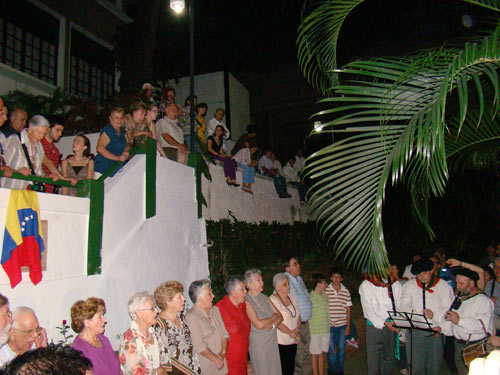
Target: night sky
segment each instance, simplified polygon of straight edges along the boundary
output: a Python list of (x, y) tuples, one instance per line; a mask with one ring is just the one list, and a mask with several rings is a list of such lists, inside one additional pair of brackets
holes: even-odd
[[(303, 0), (278, 0), (256, 1), (214, 0), (207, 1), (194, 0), (195, 34), (195, 74), (199, 74), (223, 70), (228, 70), (248, 88), (250, 92), (252, 122), (259, 127), (261, 145), (274, 147), (282, 161), (303, 144), (309, 153), (322, 144), (321, 140), (304, 140), (312, 128), (310, 116), (319, 109), (315, 104), (321, 96), (307, 84), (297, 65), (296, 38), (303, 4)], [(427, 0), (411, 1), (367, 0), (356, 8), (346, 21), (340, 35), (338, 57), (340, 65), (358, 58), (401, 55), (417, 50), (439, 45), (449, 40), (457, 42), (462, 38), (476, 32), (485, 26), (485, 14), (491, 14), (475, 6), (456, 0)], [(159, 81), (189, 75), (189, 56), (188, 21), (187, 12), (177, 16), (169, 7), (169, 1), (165, 0), (161, 9), (154, 59), (154, 79)], [(472, 28), (464, 27), (462, 15), (470, 15), (473, 22)], [(138, 2), (132, 2), (128, 3), (127, 13), (133, 18), (133, 11)]]

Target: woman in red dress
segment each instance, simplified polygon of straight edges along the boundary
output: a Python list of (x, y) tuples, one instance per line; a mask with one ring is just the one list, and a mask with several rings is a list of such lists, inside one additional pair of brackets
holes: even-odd
[(216, 304), (222, 316), (226, 329), (230, 336), (229, 344), (227, 350), (226, 358), (228, 370), (228, 375), (247, 375), (248, 352), (249, 346), (249, 337), (251, 325), (246, 313), (245, 297), (247, 292), (243, 281), (239, 278), (233, 277), (228, 280), (225, 285), (225, 289), (227, 294), (223, 299)]

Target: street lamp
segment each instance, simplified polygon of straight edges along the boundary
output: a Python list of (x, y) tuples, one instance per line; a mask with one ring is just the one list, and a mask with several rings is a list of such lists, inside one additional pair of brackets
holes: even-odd
[(170, 0), (170, 8), (175, 11), (173, 12), (180, 13), (184, 10), (185, 6), (185, 1), (183, 0)]
[[(188, 0), (189, 29), (189, 40), (190, 62), (190, 143), (189, 147), (191, 152), (194, 152), (195, 147), (195, 132), (194, 97), (194, 32), (193, 9), (193, 4), (194, 0)], [(170, 6), (176, 13), (180, 13), (185, 7), (185, 0), (170, 0)]]

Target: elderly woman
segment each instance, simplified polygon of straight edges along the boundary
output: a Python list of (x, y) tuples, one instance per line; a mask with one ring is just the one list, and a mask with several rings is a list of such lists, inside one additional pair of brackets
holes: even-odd
[(279, 353), (276, 328), (283, 321), (283, 317), (267, 296), (262, 293), (263, 289), (263, 279), (259, 270), (254, 269), (246, 272), (244, 278), (248, 293), (246, 296), (246, 306), (247, 314), (251, 322), (250, 345), (249, 350), (250, 358), (255, 374), (278, 375), (282, 375)]
[(150, 131), (146, 122), (146, 105), (142, 102), (134, 102), (130, 108), (130, 114), (124, 115), (124, 120), (125, 128), (128, 139), (130, 146), (139, 146), (144, 145), (148, 136), (153, 138), (152, 132)]
[(96, 148), (98, 154), (95, 158), (95, 173), (103, 174), (117, 161), (125, 162), (129, 157), (126, 134), (124, 129), (122, 128), (124, 119), (124, 110), (119, 107), (113, 107), (110, 112), (109, 121), (110, 123), (103, 128), (99, 137)]
[(158, 341), (153, 326), (156, 322), (156, 317), (158, 312), (155, 306), (151, 295), (147, 292), (141, 292), (133, 295), (128, 302), (128, 309), (132, 322), (130, 327), (123, 335), (120, 342), (119, 351), (119, 358), (121, 366), (121, 370), (124, 375), (165, 375), (164, 369), (160, 368), (160, 357)]
[(94, 375), (120, 375), (120, 363), (112, 347), (108, 338), (104, 335), (105, 325), (107, 321), (104, 315), (106, 311), (105, 303), (101, 298), (91, 297), (87, 299), (78, 301), (71, 306), (71, 327), (78, 335), (72, 343), (72, 348), (81, 352), (85, 357), (91, 361)]
[(290, 293), (290, 287), (288, 275), (284, 273), (277, 273), (273, 279), (273, 286), (276, 292), (270, 298), (270, 299), (283, 316), (283, 322), (277, 326), (278, 330), (277, 334), (279, 349), (282, 371), (283, 375), (293, 375), (295, 366), (295, 359), (299, 337), (300, 326), (301, 322), (300, 318), (300, 314), (297, 301), (294, 295)]
[(247, 293), (244, 283), (240, 278), (233, 277), (228, 279), (225, 285), (226, 296), (216, 304), (219, 310), (230, 338), (227, 350), (226, 359), (228, 370), (228, 375), (246, 375), (248, 358), (249, 340), (251, 325), (246, 312), (245, 297)]
[[(28, 128), (22, 130), (19, 136), (13, 134), (8, 137), (5, 145), (4, 156), (6, 165), (18, 172), (26, 176), (33, 174), (39, 176), (45, 176), (42, 168), (42, 164), (47, 167), (53, 176), (54, 180), (62, 179), (66, 180), (56, 168), (52, 162), (46, 156), (41, 141), (46, 136), (49, 129), (49, 123), (47, 119), (39, 114), (30, 118)], [(28, 181), (12, 179), (5, 179), (2, 183), (2, 187), (14, 189), (26, 189), (30, 183)]]
[(193, 344), (190, 331), (183, 318), (182, 313), (184, 311), (185, 299), (183, 295), (183, 287), (181, 283), (177, 281), (168, 281), (157, 287), (154, 293), (154, 299), (161, 311), (155, 327), (159, 342), (160, 348), (160, 359), (162, 367), (165, 367), (170, 374), (177, 375), (187, 374), (188, 375), (201, 374), (201, 371), (198, 356), (193, 350)]
[[(0, 346), (4, 345), (8, 341), (9, 337), (9, 331), (11, 326), (13, 322), (12, 318), (12, 314), (9, 307), (9, 302), (8, 298), (0, 294)], [(1, 364), (1, 359), (0, 362)]]
[(226, 357), (229, 335), (224, 325), (219, 309), (212, 304), (214, 297), (212, 292), (210, 279), (203, 279), (192, 282), (189, 289), (189, 295), (194, 305), (186, 315), (186, 321), (191, 331), (191, 335), (195, 352), (199, 355), (201, 369), (204, 375), (216, 375), (228, 373), (225, 357)]

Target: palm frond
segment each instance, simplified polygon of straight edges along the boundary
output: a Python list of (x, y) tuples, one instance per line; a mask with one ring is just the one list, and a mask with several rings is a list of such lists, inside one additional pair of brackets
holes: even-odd
[(463, 0), (466, 2), (479, 6), (498, 12), (500, 12), (500, 2), (497, 0)]
[[(311, 193), (311, 207), (321, 223), (320, 233), (330, 240), (335, 240), (337, 254), (343, 254), (353, 266), (381, 274), (389, 266), (383, 233), (382, 210), (386, 186), (389, 181), (394, 185), (404, 180), (410, 187), (416, 217), (433, 236), (427, 217), (427, 199), (432, 196), (440, 196), (444, 194), (449, 174), (447, 158), (453, 150), (446, 146), (449, 134), (462, 137), (455, 149), (459, 154), (466, 149), (467, 137), (478, 128), (477, 139), (487, 136), (491, 129), (482, 129), (484, 119), (495, 117), (499, 110), (500, 91), (498, 81), (500, 58), (500, 29), (498, 28), (478, 44), (466, 44), (462, 50), (450, 49), (431, 50), (402, 58), (361, 60), (346, 65), (340, 72), (340, 78), (347, 77), (332, 88), (336, 95), (322, 100), (332, 107), (317, 114), (318, 118), (327, 118), (322, 127), (330, 132), (351, 133), (349, 137), (317, 152), (309, 157), (305, 173), (313, 182)], [(448, 113), (449, 101), (456, 96), (457, 100), (455, 116)], [(456, 117), (455, 123), (446, 124), (446, 118)], [(471, 106), (478, 109), (471, 112)]]
[(336, 82), (336, 74), (334, 71), (337, 67), (337, 41), (342, 24), (350, 12), (365, 0), (318, 0), (320, 1), (307, 0), (303, 6), (302, 15), (302, 21), (299, 27), (297, 41), (299, 65), (304, 73), (304, 75), (311, 85), (325, 95), (330, 88), (332, 83)]

